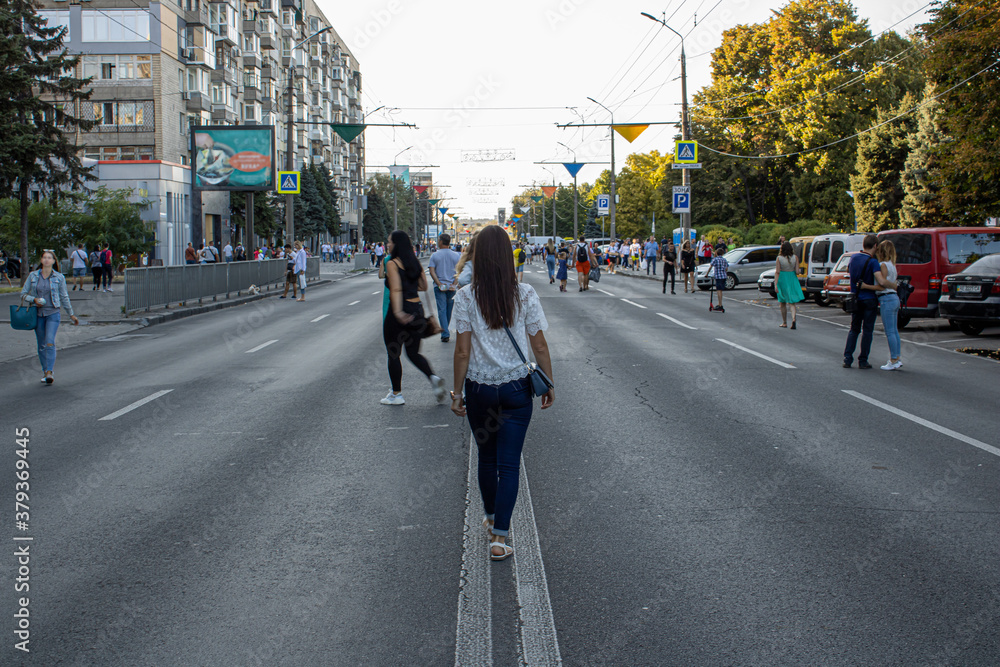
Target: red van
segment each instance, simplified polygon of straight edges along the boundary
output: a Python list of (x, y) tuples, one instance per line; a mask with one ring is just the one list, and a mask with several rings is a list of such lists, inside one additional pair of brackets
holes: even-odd
[(937, 317), (942, 283), (945, 276), (959, 272), (982, 256), (1000, 252), (1000, 230), (986, 227), (941, 227), (888, 230), (878, 234), (879, 240), (891, 240), (895, 246), (897, 257), (896, 263), (899, 279), (908, 279), (914, 291), (909, 297), (906, 310), (910, 317)]

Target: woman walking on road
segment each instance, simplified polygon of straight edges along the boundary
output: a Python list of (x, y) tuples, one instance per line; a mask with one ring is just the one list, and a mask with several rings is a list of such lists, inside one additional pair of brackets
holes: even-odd
[(441, 329), (434, 317), (425, 317), (419, 294), (427, 292), (428, 286), (426, 276), (419, 261), (416, 257), (409, 237), (405, 232), (398, 230), (391, 234), (387, 246), (387, 254), (394, 258), (385, 265), (386, 282), (390, 295), (390, 308), (383, 321), (383, 336), (388, 356), (388, 370), (392, 387), (388, 395), (379, 402), (386, 405), (405, 405), (401, 389), (402, 373), (401, 354), (404, 349), (408, 359), (429, 379), (438, 401), (442, 401), (445, 396), (444, 380), (433, 373), (429, 363), (420, 353), (420, 343), (423, 338), (440, 333)]
[(688, 293), (689, 283), (692, 294), (696, 291), (695, 282), (695, 255), (692, 249), (690, 240), (685, 240), (681, 248), (680, 260), (682, 279), (685, 289), (685, 293)]
[(876, 291), (882, 321), (890, 352), (890, 359), (886, 364), (880, 367), (882, 370), (893, 371), (902, 367), (901, 354), (901, 340), (898, 329), (898, 314), (900, 307), (900, 301), (897, 291), (897, 270), (895, 266), (896, 254), (894, 244), (888, 240), (884, 240), (876, 246), (875, 257), (880, 263), (880, 270), (874, 274), (879, 287), (872, 286)]
[(555, 250), (555, 246), (552, 240), (550, 239), (545, 247), (545, 251), (546, 255), (545, 259), (547, 267), (550, 283), (552, 285), (555, 281), (556, 259)]
[(21, 303), (27, 301), (37, 308), (37, 325), (35, 329), (38, 355), (44, 375), (40, 382), (50, 386), (54, 382), (53, 371), (56, 358), (55, 339), (61, 319), (60, 308), (65, 308), (71, 317), (73, 325), (79, 325), (79, 320), (74, 314), (66, 286), (65, 278), (58, 270), (58, 265), (54, 251), (44, 250), (41, 257), (41, 267), (29, 274), (20, 294)]
[(472, 236), (466, 245), (458, 262), (455, 268), (456, 282), (459, 288), (471, 283), (473, 274), (473, 260), (475, 249), (476, 240), (479, 233), (477, 230)]
[[(516, 281), (508, 235), (499, 226), (487, 226), (479, 233), (473, 283), (456, 293), (453, 317), (457, 338), (454, 360), (454, 389), (451, 393), (453, 413), (466, 416), (478, 447), (478, 477), (485, 515), (483, 523), (490, 541), (491, 560), (503, 560), (513, 554), (513, 548), (506, 543), (518, 490), (520, 458), (533, 408), (529, 366), (521, 361), (511, 337), (522, 351), (527, 350), (529, 341), (539, 367), (552, 379), (550, 356), (544, 334), (548, 326), (538, 297), (532, 286)], [(542, 396), (542, 410), (550, 407), (554, 400), (554, 389)]]
[(781, 244), (780, 252), (775, 264), (776, 278), (775, 282), (777, 296), (780, 306), (782, 321), (781, 328), (787, 327), (787, 309), (790, 304), (792, 316), (791, 330), (796, 328), (797, 303), (803, 300), (802, 289), (798, 281), (797, 272), (798, 263), (792, 245), (786, 241)]

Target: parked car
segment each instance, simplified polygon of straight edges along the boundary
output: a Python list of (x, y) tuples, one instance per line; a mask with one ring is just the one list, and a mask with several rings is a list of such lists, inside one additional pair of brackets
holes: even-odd
[(1000, 254), (993, 254), (978, 259), (959, 273), (947, 276), (942, 284), (942, 293), (938, 302), (940, 315), (947, 318), (965, 334), (971, 336), (979, 335), (987, 326), (1000, 326)]
[[(859, 252), (850, 252), (844, 254), (825, 281), (822, 293), (824, 298), (831, 304), (843, 306), (843, 299), (851, 292), (849, 265), (851, 258)], [(897, 315), (897, 328), (902, 329), (907, 326), (912, 317), (907, 308), (899, 308)], [(899, 278), (899, 282), (904, 282), (906, 278)]]
[(757, 282), (759, 291), (768, 293), (773, 298), (777, 298), (775, 279), (776, 270), (773, 268), (761, 273)]
[[(780, 250), (780, 246), (747, 246), (734, 249), (724, 255), (729, 263), (729, 270), (725, 289), (732, 289), (742, 283), (756, 283), (762, 273), (774, 265)], [(701, 290), (708, 290), (712, 286), (714, 278), (710, 272), (710, 263), (696, 267), (696, 283)]]
[(856, 252), (862, 250), (865, 233), (817, 235), (813, 240), (807, 266), (804, 284), (807, 295), (813, 297), (818, 305), (823, 306), (830, 305), (829, 301), (821, 295), (826, 279), (845, 252)]
[(798, 274), (801, 285), (805, 288), (805, 278), (812, 246), (815, 236), (803, 236), (799, 237), (794, 237), (789, 240), (798, 261)]
[(890, 239), (896, 247), (897, 259), (896, 265), (900, 279), (908, 279), (914, 290), (908, 299), (907, 310), (912, 317), (936, 317), (939, 313), (938, 305), (945, 276), (958, 273), (980, 258), (991, 254), (1000, 253), (1000, 231), (991, 231), (983, 227), (947, 227), (943, 228), (920, 228), (884, 231), (878, 235), (880, 240)]

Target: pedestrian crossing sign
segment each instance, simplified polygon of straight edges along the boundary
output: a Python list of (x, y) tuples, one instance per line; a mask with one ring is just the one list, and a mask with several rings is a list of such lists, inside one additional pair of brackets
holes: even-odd
[(278, 171), (278, 183), (277, 194), (300, 194), (301, 184), (299, 171)]
[(698, 148), (697, 141), (686, 141), (677, 141), (675, 144), (674, 162), (682, 164), (698, 163)]

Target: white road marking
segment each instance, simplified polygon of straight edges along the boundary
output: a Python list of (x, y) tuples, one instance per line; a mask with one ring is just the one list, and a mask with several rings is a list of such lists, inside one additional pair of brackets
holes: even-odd
[(356, 301), (349, 303), (348, 306), (352, 306), (357, 304), (360, 303), (360, 300), (356, 300)]
[(686, 328), (692, 330), (696, 330), (698, 329), (667, 315), (662, 313), (657, 313), (657, 315), (664, 318), (678, 325)]
[(318, 322), (329, 316), (329, 314), (324, 314), (310, 321), (312, 323)]
[(410, 428), (409, 426), (404, 426), (400, 427), (386, 427), (386, 430), (406, 430)]
[(610, 296), (614, 297), (615, 295), (603, 289), (599, 288), (595, 288), (596, 290), (601, 292), (609, 296)]
[(642, 309), (647, 309), (647, 307), (624, 298), (621, 298), (622, 301), (625, 302)]
[(474, 438), (470, 435), (469, 467), (468, 471), (462, 565), (458, 603), (455, 660), (455, 667), (479, 666), (486, 667), (493, 665), (492, 628), (492, 608), (490, 563), (479, 512), (480, 496), (478, 491), (477, 454)]
[(443, 428), (447, 428), (451, 425), (447, 424), (438, 424), (436, 425), (425, 425), (421, 428), (430, 429)]
[(922, 418), (852, 390), (841, 390), (846, 394), (867, 402), (875, 406), (945, 435), (971, 445), (996, 456), (1000, 456), (1000, 449)]
[(278, 339), (273, 339), (244, 352), (250, 354), (258, 351), (268, 346), (278, 342)]
[(99, 419), (101, 421), (106, 421), (115, 419), (152, 401), (160, 397), (173, 391), (173, 389), (166, 390), (161, 390), (135, 402), (125, 407)]
[(775, 364), (787, 369), (794, 369), (794, 366), (765, 355), (737, 344), (724, 339), (714, 339), (716, 340), (741, 350), (747, 353)]
[(512, 522), (515, 539), (514, 570), (517, 596), (520, 609), (521, 629), (521, 640), (519, 644), (521, 664), (536, 666), (553, 666), (562, 664), (543, 560), (539, 544), (537, 528), (524, 462), (520, 467), (519, 502), (515, 506)]
[(373, 292), (372, 295), (377, 295), (381, 293), (377, 291), (375, 292)]

